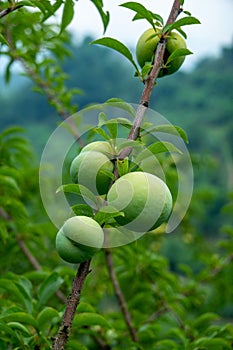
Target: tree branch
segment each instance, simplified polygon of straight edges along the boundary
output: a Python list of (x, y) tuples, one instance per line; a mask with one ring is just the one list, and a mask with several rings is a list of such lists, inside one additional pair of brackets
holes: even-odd
[(53, 342), (52, 350), (63, 350), (65, 345), (69, 338), (72, 326), (73, 319), (75, 315), (76, 309), (79, 303), (80, 299), (81, 291), (86, 277), (90, 271), (89, 270), (91, 259), (87, 261), (80, 264), (77, 273), (73, 282), (72, 289), (71, 293), (68, 299), (66, 308), (61, 325)]
[(6, 9), (1, 11), (0, 14), (0, 18), (2, 18), (11, 13), (15, 11), (24, 6), (25, 5), (20, 4), (22, 5), (19, 4), (19, 5), (9, 7)]
[(130, 333), (131, 337), (134, 342), (138, 342), (138, 339), (136, 331), (134, 327), (133, 326), (131, 316), (129, 311), (123, 294), (121, 289), (114, 269), (112, 257), (109, 249), (106, 249), (105, 255), (110, 277), (114, 288), (115, 293), (117, 298), (123, 315), (127, 326)]
[[(149, 106), (150, 98), (157, 78), (162, 65), (167, 40), (166, 37), (167, 33), (164, 33), (159, 42), (156, 48), (155, 52), (154, 63), (151, 71), (145, 82), (145, 86), (143, 90), (140, 102), (137, 109), (133, 125), (128, 136), (128, 140), (136, 140), (140, 133), (140, 129), (146, 112)], [(166, 25), (174, 22), (178, 16), (182, 11), (180, 3), (180, 0), (175, 0), (172, 7), (171, 11), (167, 20)], [(127, 157), (131, 153), (132, 147), (128, 147), (123, 149), (120, 155), (120, 159)]]

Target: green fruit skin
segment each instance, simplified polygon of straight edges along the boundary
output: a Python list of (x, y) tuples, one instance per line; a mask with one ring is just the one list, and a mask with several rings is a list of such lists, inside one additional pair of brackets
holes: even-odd
[(139, 172), (132, 172), (122, 176), (114, 183), (108, 193), (107, 198), (108, 204), (123, 212), (125, 216), (116, 217), (116, 221), (121, 225), (123, 225), (130, 230), (133, 230), (137, 232), (146, 232), (155, 229), (168, 219), (171, 213), (172, 207), (172, 196), (166, 184), (161, 179), (154, 175), (148, 173), (137, 171)]
[(109, 142), (103, 141), (97, 141), (90, 143), (85, 146), (81, 151), (82, 154), (82, 152), (93, 151), (100, 152), (104, 154), (110, 158), (112, 158), (112, 157), (114, 153), (113, 149)]
[(107, 156), (100, 152), (92, 151), (86, 151), (81, 153), (76, 157), (75, 157), (71, 164), (70, 171), (71, 178), (74, 183), (80, 184), (86, 187), (90, 190), (97, 195), (101, 195), (106, 194), (109, 188), (111, 180), (109, 176), (108, 176), (101, 171), (113, 172), (114, 166)]
[[(153, 28), (150, 28), (144, 32), (140, 37), (137, 43), (136, 50), (136, 54), (137, 60), (142, 69), (146, 62), (151, 62), (154, 55), (155, 50), (160, 38), (158, 35), (151, 37), (155, 32)], [(164, 63), (165, 65), (170, 54), (174, 51), (179, 48), (186, 48), (186, 42), (179, 34), (175, 32), (171, 32), (170, 36), (168, 38), (164, 56)], [(182, 65), (185, 59), (185, 56), (180, 56), (170, 62), (167, 68), (161, 68), (159, 75), (161, 77), (175, 73)], [(160, 34), (160, 30), (158, 28), (156, 34)]]
[(63, 260), (70, 263), (80, 263), (85, 261), (89, 259), (103, 246), (104, 238), (104, 233), (101, 227), (96, 221), (91, 218), (84, 216), (76, 216), (67, 220), (58, 232), (56, 238), (56, 248), (58, 253)]

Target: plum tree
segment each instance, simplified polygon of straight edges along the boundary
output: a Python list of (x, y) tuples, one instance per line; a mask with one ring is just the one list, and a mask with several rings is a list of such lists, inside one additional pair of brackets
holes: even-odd
[(104, 234), (102, 229), (98, 223), (90, 217), (84, 216), (75, 216), (68, 219), (60, 229), (57, 234), (56, 239), (56, 248), (58, 253), (63, 260), (70, 263), (80, 263), (85, 261), (89, 259), (102, 247), (104, 239)]
[[(146, 62), (152, 62), (153, 60), (155, 50), (160, 39), (161, 33), (161, 29), (157, 28), (156, 31), (152, 28), (148, 28), (139, 38), (136, 47), (136, 53), (137, 61), (142, 68)], [(168, 58), (171, 54), (173, 52), (177, 49), (182, 49), (186, 48), (186, 44), (184, 39), (176, 32), (172, 31), (169, 35), (167, 41), (164, 57), (163, 67), (160, 69), (159, 77), (161, 77), (175, 73), (181, 66), (185, 60), (185, 56), (179, 56), (177, 57), (166, 65)]]
[(121, 225), (125, 225), (128, 229), (140, 232), (144, 232), (152, 230), (159, 226), (169, 218), (172, 208), (172, 197), (170, 191), (164, 181), (158, 177), (149, 173), (139, 171), (128, 173), (117, 179), (108, 192), (107, 197), (108, 204), (123, 212), (124, 216), (116, 217), (116, 221)]

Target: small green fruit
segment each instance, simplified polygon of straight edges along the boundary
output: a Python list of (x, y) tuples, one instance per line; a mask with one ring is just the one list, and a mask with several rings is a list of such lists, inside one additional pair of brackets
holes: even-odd
[(85, 146), (81, 151), (82, 154), (82, 152), (93, 151), (100, 152), (104, 154), (110, 158), (113, 156), (113, 149), (110, 143), (105, 141), (97, 141), (90, 143)]
[(169, 218), (172, 208), (172, 196), (166, 184), (161, 179), (154, 175), (143, 172), (132, 172), (125, 175), (116, 180), (116, 181), (109, 190), (107, 197), (108, 204), (123, 212), (124, 216), (116, 217), (116, 221), (121, 225), (124, 225), (127, 229), (139, 232), (145, 232), (150, 231), (159, 226)]
[[(152, 28), (147, 29), (140, 37), (137, 43), (136, 49), (136, 53), (137, 61), (142, 68), (146, 62), (151, 62), (154, 56), (155, 50), (160, 39), (161, 30), (157, 28), (156, 31)], [(186, 43), (184, 39), (179, 34), (175, 32), (171, 32), (167, 40), (167, 43), (164, 55), (164, 65), (166, 65), (167, 60), (171, 53), (178, 49), (182, 48), (186, 48)], [(185, 56), (179, 56), (170, 62), (167, 67), (162, 67), (160, 71), (159, 76), (160, 77), (175, 73), (181, 66), (185, 60)]]
[(82, 216), (76, 216), (67, 220), (61, 228), (57, 234), (56, 239), (56, 248), (61, 258), (65, 261), (71, 263), (80, 263), (85, 261), (89, 259), (103, 246), (104, 238), (104, 233), (102, 229), (98, 223), (90, 217)]
[(109, 188), (111, 179), (105, 172), (113, 172), (114, 168), (113, 164), (106, 155), (100, 152), (89, 150), (91, 151), (83, 151), (76, 157), (74, 159), (71, 164), (70, 171), (71, 178), (74, 183), (78, 183), (86, 187), (90, 190), (96, 195), (101, 195), (106, 194)]

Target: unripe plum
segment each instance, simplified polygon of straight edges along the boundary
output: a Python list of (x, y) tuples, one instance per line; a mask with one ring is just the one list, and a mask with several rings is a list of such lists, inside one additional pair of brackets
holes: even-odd
[(71, 263), (80, 263), (85, 261), (91, 258), (103, 245), (104, 238), (104, 234), (103, 230), (100, 226), (96, 221), (89, 217), (83, 216), (75, 216), (68, 219), (60, 229), (56, 237), (56, 248), (61, 258), (65, 261)]
[(168, 219), (171, 213), (172, 207), (172, 197), (170, 191), (164, 181), (158, 177), (149, 173), (139, 171), (128, 173), (117, 179), (108, 192), (107, 197), (108, 204), (114, 207), (119, 211), (123, 212), (124, 216), (116, 217), (116, 221), (121, 225), (126, 227), (127, 229), (139, 232), (146, 232), (155, 229)]
[[(136, 48), (136, 53), (137, 61), (142, 68), (146, 62), (151, 62), (153, 58), (157, 45), (160, 39), (161, 29), (157, 28), (156, 31), (152, 28), (147, 29), (140, 37), (137, 43)], [(186, 48), (186, 43), (182, 36), (175, 32), (171, 32), (168, 37), (165, 51), (164, 56), (164, 64), (165, 66), (168, 59), (172, 52), (173, 52), (177, 49)], [(160, 77), (175, 73), (181, 66), (185, 60), (185, 56), (180, 56), (169, 62), (167, 67), (163, 67), (160, 69), (159, 76)]]

